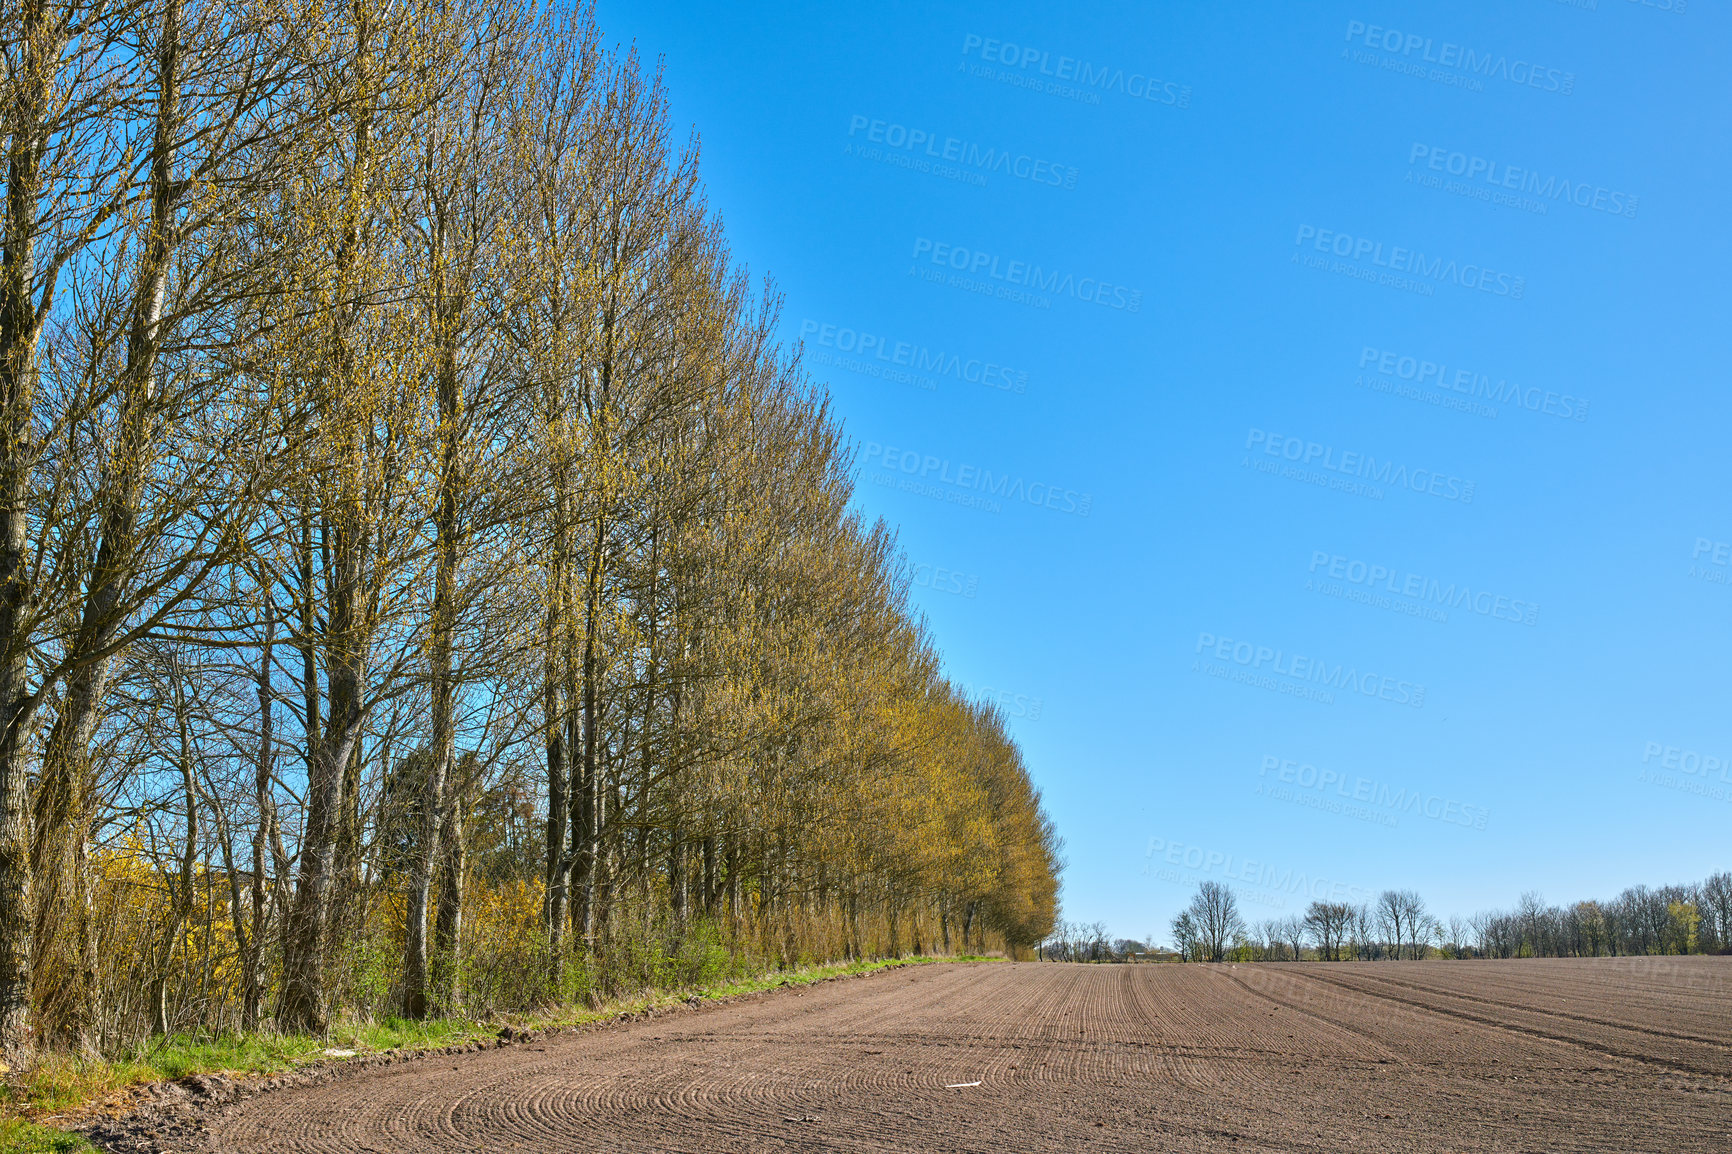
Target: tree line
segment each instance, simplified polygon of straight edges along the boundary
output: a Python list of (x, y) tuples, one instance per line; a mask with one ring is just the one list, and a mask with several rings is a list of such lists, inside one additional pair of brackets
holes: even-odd
[[(1435, 916), (1416, 890), (1387, 890), (1368, 903), (1312, 901), (1304, 913), (1250, 924), (1242, 915), (1231, 887), (1206, 880), (1171, 924), (1172, 946), (1182, 961), (1413, 960), (1431, 958), (1593, 957), (1732, 953), (1732, 873), (1720, 872), (1697, 884), (1630, 887), (1613, 899), (1581, 901), (1567, 906), (1548, 906), (1536, 892), (1523, 893), (1515, 909), (1482, 911), (1468, 918)], [(1104, 926), (1093, 940), (1105, 943)]]
[(481, 0), (20, 0), (1, 17), (4, 184), (0, 242), (0, 1056), (14, 1065), (38, 1048), (108, 1049), (157, 1030), (324, 1029), (335, 1014), (473, 1012), (578, 997), (757, 962), (1033, 945), (1052, 926), (1059, 845), (1000, 712), (952, 687), (909, 593), (910, 571), (889, 529), (851, 512), (854, 452), (798, 353), (777, 341), (778, 296), (738, 267), (699, 181), (697, 141), (675, 139), (659, 70), (604, 42), (588, 9)]
[(1133, 939), (1112, 938), (1104, 921), (1087, 924), (1058, 920), (1036, 951), (1040, 960), (1082, 962), (1124, 962), (1143, 954), (1149, 949), (1144, 943)]

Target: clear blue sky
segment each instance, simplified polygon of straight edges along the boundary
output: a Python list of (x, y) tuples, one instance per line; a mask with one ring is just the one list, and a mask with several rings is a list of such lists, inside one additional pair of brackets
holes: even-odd
[(1706, 0), (1484, 0), (1480, 3), (1014, 4), (601, 4), (606, 33), (665, 60), (676, 123), (701, 133), (705, 179), (740, 259), (786, 291), (785, 338), (800, 341), (862, 452), (859, 506), (898, 525), (953, 679), (1001, 698), (1067, 848), (1064, 913), (1133, 936), (1164, 928), (1200, 876), (1233, 882), (1254, 918), (1298, 910), (1310, 896), (1413, 886), (1442, 914), (1512, 903), (1525, 888), (1570, 900), (1732, 868), (1732, 496), (1727, 303), (1731, 16)]

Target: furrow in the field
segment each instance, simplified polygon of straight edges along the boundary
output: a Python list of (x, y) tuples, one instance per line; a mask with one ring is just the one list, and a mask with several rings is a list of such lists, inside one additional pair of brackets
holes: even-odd
[[(1346, 980), (1380, 984), (1418, 994), (1455, 999), (1484, 1007), (1494, 1016), (1503, 1011), (1552, 1017), (1592, 1026), (1598, 1026), (1650, 1035), (1656, 1038), (1696, 1043), (1720, 1049), (1732, 1049), (1732, 1040), (1654, 1024), (1655, 1018), (1632, 1007), (1621, 1014), (1605, 1013), (1613, 1007), (1606, 1002), (1589, 1002), (1579, 999), (1573, 1004), (1555, 995), (1523, 997), (1520, 992), (1493, 986), (1480, 993), (1440, 982), (1402, 980), (1407, 970), (1381, 967), (1375, 970), (1356, 969), (1345, 973)], [(1435, 976), (1423, 973), (1421, 979)]]
[[(1397, 1045), (1401, 1031), (1391, 1029), (1388, 1020), (1390, 1004), (1362, 995), (1345, 994), (1339, 990), (1305, 981), (1301, 973), (1276, 966), (1234, 966), (1226, 976), (1250, 995), (1273, 1007), (1274, 1020), (1280, 1022), (1293, 1014), (1308, 1022), (1317, 1038), (1341, 1043), (1339, 1049), (1330, 1051), (1374, 1063), (1406, 1061), (1409, 1055)], [(1300, 1028), (1292, 1029), (1295, 1044), (1306, 1036), (1307, 1030)]]
[(1559, 959), (1521, 959), (1490, 964), (1437, 961), (1403, 964), (1423, 976), (1419, 979), (1459, 987), (1487, 987), (1538, 996), (1573, 1000), (1576, 996), (1615, 995), (1620, 999), (1641, 998), (1659, 1004), (1684, 1004), (1707, 1008), (1732, 998), (1732, 958), (1703, 956), (1671, 957), (1643, 957)]
[(1720, 1047), (1657, 1038), (1609, 1026), (1594, 1027), (1535, 1012), (1502, 1009), (1494, 1011), (1434, 992), (1402, 991), (1362, 976), (1313, 971), (1306, 972), (1306, 979), (1365, 998), (1529, 1037), (1577, 1047), (1608, 1057), (1656, 1063), (1679, 1070), (1720, 1077), (1732, 1076), (1732, 1054)]
[[(1586, 1022), (1596, 1022), (1703, 1043), (1732, 1045), (1732, 1017), (1725, 1010), (1732, 997), (1732, 958), (1693, 957), (1637, 959), (1548, 959), (1496, 964), (1436, 962), (1390, 966), (1365, 963), (1352, 968), (1354, 972), (1370, 972), (1379, 978), (1516, 1008), (1540, 1011)], [(1623, 967), (1607, 964), (1596, 973), (1596, 963), (1623, 963)]]
[(1361, 1040), (1344, 1029), (1316, 1021), (1263, 998), (1251, 996), (1228, 979), (1231, 972), (1218, 967), (1132, 966), (1118, 968), (1123, 1013), (1135, 1032), (1162, 1054), (1164, 1074), (1187, 1086), (1216, 1093), (1243, 1094), (1268, 1079), (1271, 1064), (1325, 1061), (1362, 1050)]

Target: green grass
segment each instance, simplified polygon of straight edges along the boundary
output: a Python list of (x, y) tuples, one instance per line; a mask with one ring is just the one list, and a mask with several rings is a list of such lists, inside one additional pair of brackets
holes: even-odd
[[(132, 1054), (99, 1060), (52, 1054), (0, 1091), (0, 1154), (80, 1154), (93, 1149), (78, 1136), (32, 1123), (29, 1119), (74, 1111), (132, 1086), (200, 1074), (269, 1075), (324, 1058), (325, 1049), (353, 1050), (359, 1055), (396, 1050), (415, 1051), (437, 1049), (495, 1037), (502, 1022), (449, 1017), (419, 1022), (395, 1019), (335, 1023), (325, 1039), (303, 1035), (235, 1034), (199, 1037), (176, 1035), (156, 1038)], [(948, 962), (1002, 960), (972, 956), (911, 958), (814, 966), (730, 980), (700, 987), (652, 992), (591, 1008), (567, 1006), (546, 1013), (511, 1016), (513, 1026), (537, 1030), (586, 1024), (697, 998), (712, 1000), (904, 966)]]
[(94, 1148), (79, 1135), (34, 1124), (19, 1118), (0, 1118), (0, 1154), (92, 1154)]

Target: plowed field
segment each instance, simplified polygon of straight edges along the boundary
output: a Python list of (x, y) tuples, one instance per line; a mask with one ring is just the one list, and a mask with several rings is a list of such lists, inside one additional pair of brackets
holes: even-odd
[(743, 999), (590, 1032), (547, 1035), (530, 1043), (367, 1070), (323, 1085), (256, 1095), (205, 1121), (211, 1150), (256, 1152), (541, 1151), (1286, 1151), (1732, 1151), (1732, 958), (1187, 966), (933, 965)]

